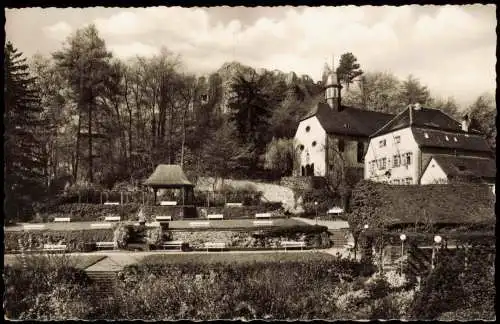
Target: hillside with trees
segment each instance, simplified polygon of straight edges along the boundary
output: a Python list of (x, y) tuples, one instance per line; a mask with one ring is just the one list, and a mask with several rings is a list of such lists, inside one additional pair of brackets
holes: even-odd
[[(113, 57), (95, 26), (90, 25), (73, 33), (60, 48), (48, 57), (37, 55), (28, 60), (9, 42), (4, 48), (5, 92), (5, 188), (8, 217), (31, 217), (34, 203), (53, 196), (72, 186), (96, 186), (110, 189), (123, 183), (135, 186), (140, 183), (161, 163), (180, 164), (191, 179), (198, 177), (276, 179), (291, 172), (294, 154), (293, 139), (298, 122), (322, 96), (322, 84), (305, 75), (275, 70), (256, 69), (237, 62), (226, 63), (209, 75), (201, 76), (185, 73), (182, 57), (166, 49), (152, 57), (136, 57), (126, 61)], [(418, 101), (443, 110), (454, 116), (463, 110), (470, 113), (495, 148), (495, 102), (487, 95), (479, 97), (471, 107), (459, 107), (452, 98), (444, 100), (433, 98), (429, 89), (413, 76), (401, 81), (390, 73), (364, 72), (353, 53), (345, 53), (341, 58), (338, 72), (345, 87), (343, 96), (344, 104), (373, 110), (397, 113), (409, 103)]]

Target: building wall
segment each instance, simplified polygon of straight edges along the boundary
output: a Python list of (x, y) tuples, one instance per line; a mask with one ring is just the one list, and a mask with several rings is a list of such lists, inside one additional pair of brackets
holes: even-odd
[[(364, 178), (374, 181), (381, 182), (387, 182), (395, 184), (404, 184), (408, 181), (406, 184), (419, 184), (419, 179), (422, 159), (420, 150), (415, 140), (410, 128), (405, 128), (397, 131), (372, 138), (365, 156)], [(404, 154), (411, 153), (411, 161), (410, 165), (405, 165), (404, 160)], [(394, 166), (394, 156), (399, 154), (400, 158), (399, 166)], [(380, 168), (380, 160), (385, 158), (386, 167), (383, 169)], [(372, 173), (371, 164), (373, 161), (377, 161), (374, 167)], [(381, 147), (379, 143), (385, 139), (385, 146)], [(392, 174), (389, 178), (384, 174), (388, 171)], [(398, 135), (400, 140), (398, 144), (396, 141)]]
[[(299, 151), (299, 169), (306, 166), (306, 165), (314, 163), (314, 176), (325, 176), (326, 167), (325, 166), (325, 161), (326, 133), (316, 116), (314, 116), (300, 122), (295, 135), (296, 144), (299, 148), (303, 144), (303, 149)], [(300, 169), (297, 174), (301, 174)], [(316, 145), (312, 145), (314, 141)]]
[[(341, 163), (343, 163), (339, 161), (339, 154), (341, 154), (345, 168), (364, 168), (364, 162), (358, 162), (358, 143), (361, 142), (363, 143), (363, 150), (361, 154), (363, 160), (365, 155), (368, 148), (368, 139), (349, 136), (342, 136), (329, 134), (327, 140), (327, 162), (326, 160), (327, 173)], [(344, 151), (342, 152), (339, 151), (339, 142), (341, 139), (344, 143)]]
[(423, 173), (420, 182), (423, 185), (428, 184), (443, 183), (447, 183), (448, 181), (447, 176), (436, 161), (432, 159)]

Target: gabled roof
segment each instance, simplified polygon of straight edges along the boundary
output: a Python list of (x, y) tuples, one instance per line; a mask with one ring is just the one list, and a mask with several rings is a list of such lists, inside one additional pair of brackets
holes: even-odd
[(394, 115), (345, 106), (342, 106), (343, 109), (339, 112), (332, 110), (328, 104), (318, 100), (311, 110), (301, 121), (311, 117), (316, 116), (320, 123), (327, 133), (332, 134), (347, 135), (367, 137), (388, 122)]
[(481, 135), (461, 132), (456, 132), (434, 129), (425, 129), (412, 127), (411, 129), (416, 142), (421, 147), (447, 148), (450, 149), (465, 150), (477, 152), (492, 152), (485, 138)]
[[(413, 108), (407, 108), (402, 112), (396, 116), (385, 125), (372, 134), (371, 137), (379, 136), (393, 131), (411, 126), (414, 127), (429, 129), (438, 129), (457, 132), (465, 133), (461, 127), (461, 123), (455, 120), (440, 110), (438, 109), (426, 108), (421, 108), (417, 109)], [(469, 133), (480, 133), (476, 130), (470, 130)]]
[(461, 157), (442, 155), (433, 155), (434, 160), (435, 160), (447, 176), (452, 177), (470, 177), (487, 180), (492, 180), (496, 178), (496, 164), (493, 159), (472, 157)]
[(187, 178), (184, 173), (181, 167), (179, 165), (159, 164), (156, 168), (152, 175), (144, 182), (144, 184), (152, 187), (161, 188), (173, 188), (190, 187), (194, 186)]

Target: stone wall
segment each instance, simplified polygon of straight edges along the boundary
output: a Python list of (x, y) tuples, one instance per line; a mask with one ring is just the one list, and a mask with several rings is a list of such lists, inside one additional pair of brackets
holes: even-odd
[(307, 177), (298, 176), (294, 177), (285, 177), (281, 178), (280, 185), (290, 188), (294, 190), (300, 190), (298, 191), (317, 189), (323, 188), (326, 184), (326, 179), (323, 177)]

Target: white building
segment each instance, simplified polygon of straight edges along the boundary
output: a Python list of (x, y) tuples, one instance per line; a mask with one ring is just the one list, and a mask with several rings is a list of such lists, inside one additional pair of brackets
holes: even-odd
[[(494, 164), (493, 154), (484, 137), (477, 131), (469, 129), (470, 122), (467, 115), (461, 124), (438, 109), (423, 108), (416, 105), (409, 107), (394, 118), (371, 136), (369, 145), (365, 160), (364, 178), (374, 181), (395, 184), (420, 184), (422, 175), (433, 157), (437, 157), (437, 161), (450, 161), (450, 158), (480, 158), (487, 161), (488, 165)], [(423, 182), (433, 182), (443, 175), (429, 170)], [(473, 161), (469, 159), (465, 161)]]
[(314, 105), (310, 112), (300, 121), (295, 136), (299, 157), (299, 168), (293, 172), (298, 176), (326, 176), (338, 166), (360, 170), (361, 177), (364, 164), (364, 159), (370, 135), (389, 121), (394, 115), (350, 107), (343, 106), (341, 102), (341, 88), (334, 67), (329, 73), (325, 87), (324, 100), (317, 99), (318, 103)]

